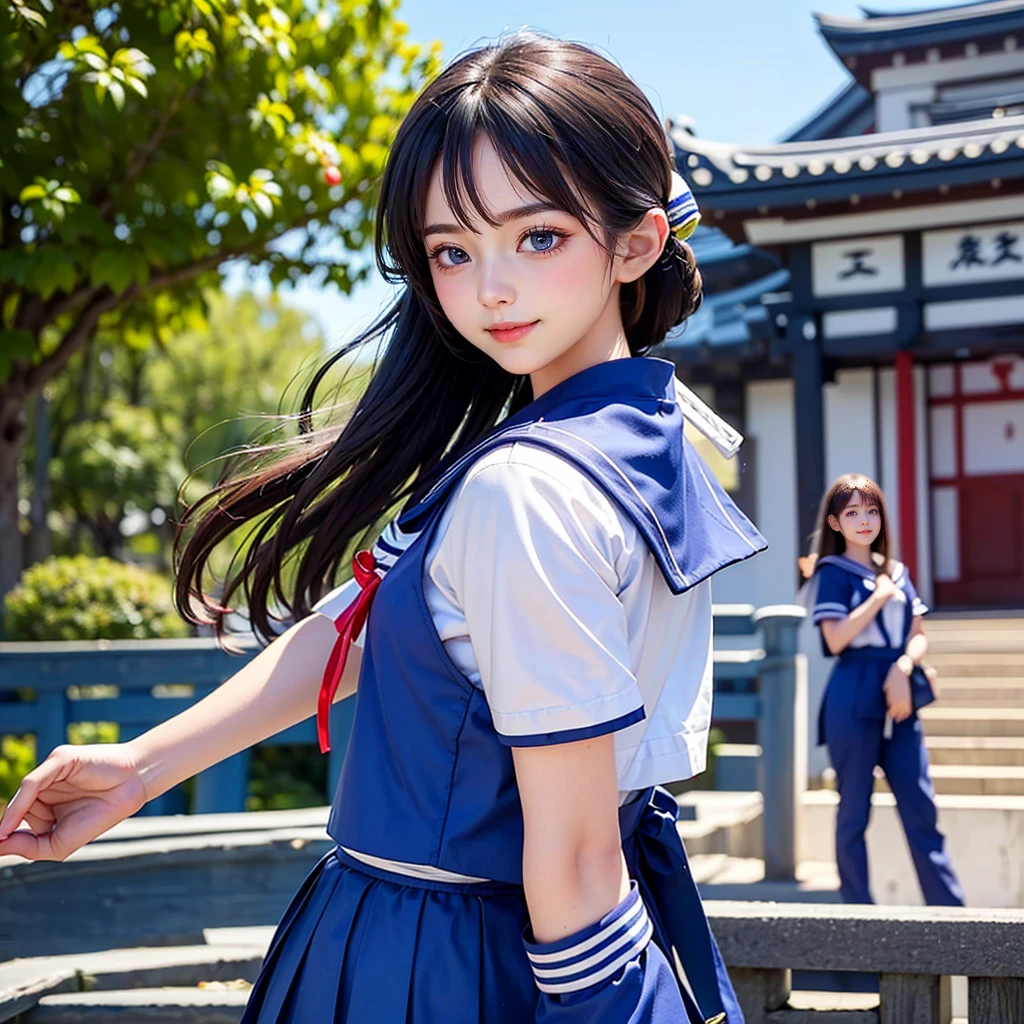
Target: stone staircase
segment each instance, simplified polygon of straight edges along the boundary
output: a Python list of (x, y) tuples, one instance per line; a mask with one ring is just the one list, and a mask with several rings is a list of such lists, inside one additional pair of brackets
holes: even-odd
[[(955, 795), (1024, 796), (1024, 612), (982, 616), (971, 613), (930, 615), (926, 621), (930, 644), (929, 662), (939, 671), (937, 703), (921, 712), (936, 792)], [(877, 789), (887, 789), (881, 778)]]

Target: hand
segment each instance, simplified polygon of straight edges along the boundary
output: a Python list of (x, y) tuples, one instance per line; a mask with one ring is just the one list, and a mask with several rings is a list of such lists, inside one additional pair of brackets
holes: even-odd
[(875, 597), (879, 604), (883, 604), (896, 594), (898, 590), (896, 585), (888, 574), (884, 573), (879, 573), (876, 578)]
[(922, 663), (920, 666), (924, 672), (932, 688), (933, 693), (937, 699), (939, 695), (938, 682), (939, 673), (934, 667), (928, 664)]
[(890, 668), (885, 681), (884, 688), (888, 712), (895, 722), (901, 722), (909, 718), (912, 713), (913, 709), (909, 676), (899, 667), (898, 663), (894, 663)]
[[(62, 860), (141, 808), (146, 801), (146, 793), (135, 758), (128, 744), (58, 745), (45, 761), (26, 776), (0, 819), (0, 855), (14, 854), (32, 860)], [(29, 827), (15, 831), (23, 823)]]

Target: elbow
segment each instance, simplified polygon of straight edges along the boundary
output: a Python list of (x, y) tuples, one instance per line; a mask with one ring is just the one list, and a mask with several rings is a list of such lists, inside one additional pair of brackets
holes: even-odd
[(524, 843), (523, 866), (525, 888), (557, 890), (567, 893), (598, 890), (617, 883), (622, 871), (623, 859), (620, 842), (586, 837), (554, 837), (545, 841)]
[(847, 644), (839, 634), (836, 623), (830, 620), (823, 621), (820, 627), (825, 644), (832, 656), (837, 656), (844, 650)]
[(524, 883), (534, 936), (539, 942), (555, 941), (591, 924), (615, 907), (628, 892), (628, 876), (620, 844), (585, 841), (524, 845), (523, 871)]

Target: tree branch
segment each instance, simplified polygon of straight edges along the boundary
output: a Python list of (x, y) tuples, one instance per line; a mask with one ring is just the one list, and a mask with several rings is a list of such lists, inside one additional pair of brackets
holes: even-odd
[[(44, 318), (33, 333), (38, 335), (39, 331), (58, 315), (72, 308), (72, 300), (79, 299), (91, 291), (91, 296), (74, 325), (65, 333), (58, 346), (49, 356), (28, 369), (24, 377), (25, 394), (35, 393), (61, 371), (71, 357), (82, 349), (95, 329), (100, 317), (122, 305), (126, 305), (144, 293), (181, 283), (228, 260), (241, 257), (265, 248), (291, 231), (303, 227), (311, 221), (328, 213), (329, 209), (307, 214), (275, 236), (255, 239), (248, 244), (210, 254), (192, 263), (153, 275), (144, 287), (133, 284), (118, 296), (107, 287), (98, 290), (85, 285), (57, 302), (43, 305)], [(30, 298), (38, 301), (38, 295), (34, 294)]]
[(135, 297), (138, 291), (138, 285), (132, 285), (121, 296), (116, 295), (107, 288), (100, 289), (82, 310), (76, 322), (64, 335), (57, 348), (40, 362), (29, 369), (25, 376), (25, 385), (28, 393), (35, 393), (60, 372), (72, 356), (83, 348), (94, 330), (101, 316)]
[(113, 209), (117, 199), (144, 169), (163, 139), (167, 128), (183, 100), (195, 98), (198, 91), (198, 83), (194, 83), (182, 94), (174, 97), (154, 131), (141, 148), (130, 157), (127, 167), (119, 181), (120, 187), (115, 195), (108, 195), (100, 201), (93, 200), (101, 218), (106, 221)]

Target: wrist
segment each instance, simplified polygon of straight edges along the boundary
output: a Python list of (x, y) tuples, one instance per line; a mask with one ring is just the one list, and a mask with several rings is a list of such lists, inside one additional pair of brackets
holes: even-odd
[(123, 744), (127, 753), (143, 786), (147, 802), (164, 793), (174, 785), (175, 780), (167, 778), (168, 766), (166, 759), (159, 756), (151, 743), (147, 742), (147, 736), (145, 733)]

